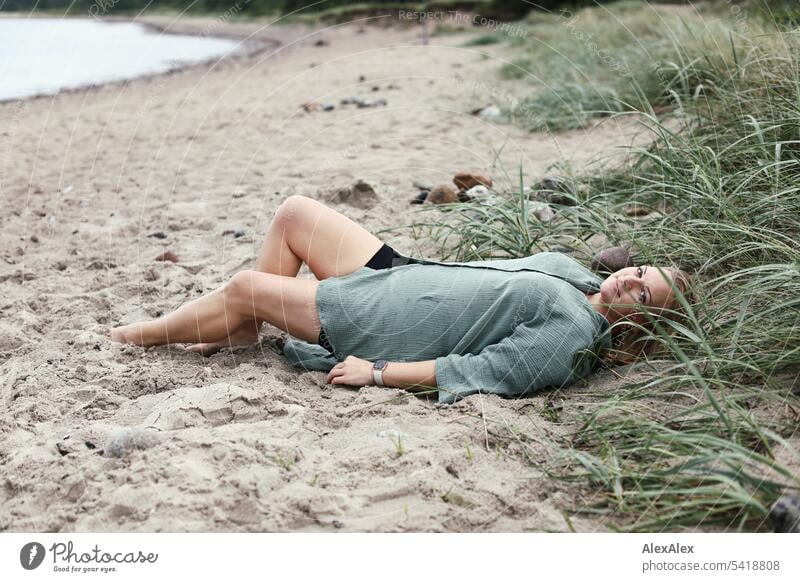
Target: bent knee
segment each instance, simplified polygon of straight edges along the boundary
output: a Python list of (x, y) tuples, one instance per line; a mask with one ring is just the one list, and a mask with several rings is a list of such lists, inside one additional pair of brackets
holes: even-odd
[(308, 197), (296, 194), (290, 196), (284, 200), (278, 208), (275, 216), (277, 221), (287, 223), (293, 223), (301, 220), (309, 214), (319, 202)]
[(227, 302), (240, 302), (253, 297), (256, 284), (256, 279), (260, 272), (252, 270), (245, 270), (235, 273), (224, 286), (224, 293)]

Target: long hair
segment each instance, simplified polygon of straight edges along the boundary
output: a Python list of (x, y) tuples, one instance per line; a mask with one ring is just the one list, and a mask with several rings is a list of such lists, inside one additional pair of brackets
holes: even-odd
[(682, 296), (687, 304), (692, 304), (692, 282), (690, 276), (685, 272), (675, 267), (660, 269), (670, 275), (672, 292), (670, 302), (662, 308), (651, 308), (646, 310), (647, 320), (644, 324), (635, 323), (628, 317), (623, 317), (612, 325), (612, 347), (603, 354), (602, 360), (609, 364), (630, 364), (641, 358), (655, 354), (663, 347), (663, 343), (656, 334), (656, 324), (661, 319), (669, 319), (680, 322), (684, 315), (681, 304), (678, 300), (678, 295)]

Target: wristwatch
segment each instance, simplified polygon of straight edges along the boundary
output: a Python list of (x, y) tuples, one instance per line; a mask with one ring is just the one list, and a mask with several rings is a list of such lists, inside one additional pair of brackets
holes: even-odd
[(373, 381), (375, 385), (380, 386), (385, 386), (382, 376), (388, 365), (388, 361), (384, 359), (377, 359), (373, 364), (372, 371)]

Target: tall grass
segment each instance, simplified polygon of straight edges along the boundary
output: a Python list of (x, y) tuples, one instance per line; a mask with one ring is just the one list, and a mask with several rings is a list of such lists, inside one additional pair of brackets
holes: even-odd
[[(679, 123), (655, 112), (649, 97), (638, 101), (636, 115), (648, 123), (654, 137), (650, 146), (635, 151), (632, 164), (602, 176), (578, 177), (577, 206), (556, 206), (556, 218), (542, 223), (534, 214), (523, 183), (513, 192), (499, 193), (495, 205), (455, 204), (444, 207), (421, 207), (423, 232), (441, 245), (443, 255), (463, 260), (523, 256), (542, 250), (563, 250), (585, 259), (600, 240), (632, 245), (638, 264), (676, 264), (695, 273), (694, 297), (681, 324), (665, 324), (653, 334), (664, 347), (660, 357), (671, 363), (645, 378), (632, 373), (619, 394), (595, 396), (567, 416), (576, 429), (573, 439), (555, 443), (561, 450), (546, 465), (552, 476), (582, 488), (590, 502), (578, 511), (613, 515), (614, 528), (645, 531), (703, 528), (749, 530), (768, 529), (768, 509), (780, 494), (800, 490), (798, 443), (800, 351), (800, 91), (800, 47), (796, 30), (758, 28), (754, 21), (748, 34), (730, 35), (730, 43), (674, 44), (675, 29), (652, 31), (675, 50), (676, 71), (687, 79), (689, 92), (675, 92), (670, 112)], [(626, 5), (625, 18), (643, 30), (649, 17)], [(629, 217), (623, 210), (632, 203), (654, 210), (644, 218)], [(675, 26), (684, 31), (704, 27), (701, 18)], [(556, 34), (559, 24), (535, 25), (541, 34)], [(704, 63), (701, 77), (693, 74), (687, 63)], [(685, 403), (664, 402), (664, 395), (681, 395)], [(516, 432), (513, 439), (525, 450), (526, 436)], [(592, 91), (591, 79), (583, 80), (584, 91)], [(714, 30), (729, 24), (716, 22)], [(633, 79), (634, 92), (642, 89)]]
[[(531, 85), (531, 94), (506, 113), (519, 123), (537, 131), (554, 131), (585, 127), (594, 119), (621, 111), (671, 105), (677, 102), (696, 99), (715, 87), (720, 69), (745, 50), (747, 40), (740, 34), (736, 22), (720, 18), (723, 10), (707, 11), (700, 17), (689, 7), (679, 9), (635, 2), (621, 2), (606, 6), (600, 6), (574, 12), (563, 10), (553, 14), (546, 20), (538, 16), (519, 55), (503, 68), (504, 77), (523, 79)], [(734, 46), (734, 51), (723, 50)]]

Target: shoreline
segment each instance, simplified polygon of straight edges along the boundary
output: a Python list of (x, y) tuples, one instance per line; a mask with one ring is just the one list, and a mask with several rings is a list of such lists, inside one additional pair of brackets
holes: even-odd
[[(142, 74), (122, 79), (91, 83), (75, 87), (64, 88), (52, 93), (43, 93), (13, 98), (0, 98), (0, 107), (9, 104), (17, 104), (53, 98), (63, 95), (69, 95), (100, 91), (109, 88), (121, 88), (136, 82), (148, 82), (192, 71), (214, 68), (222, 68), (246, 62), (270, 50), (276, 50), (301, 36), (300, 27), (292, 24), (282, 25), (264, 24), (255, 32), (249, 32), (251, 26), (260, 24), (255, 21), (245, 24), (246, 30), (238, 23), (222, 22), (217, 18), (211, 19), (211, 23), (219, 23), (222, 30), (206, 33), (208, 25), (205, 17), (189, 16), (180, 21), (163, 16), (145, 16), (141, 18), (133, 18), (118, 16), (95, 18), (88, 16), (66, 16), (61, 19), (94, 21), (110, 25), (123, 23), (136, 24), (153, 34), (240, 41), (240, 45), (227, 55), (186, 64), (181, 64), (163, 72)], [(16, 12), (0, 13), (0, 20), (29, 19), (47, 20), (56, 18), (47, 15), (35, 14), (30, 16)], [(313, 32), (310, 27), (301, 32)], [(265, 29), (269, 29), (272, 33), (260, 32)]]

